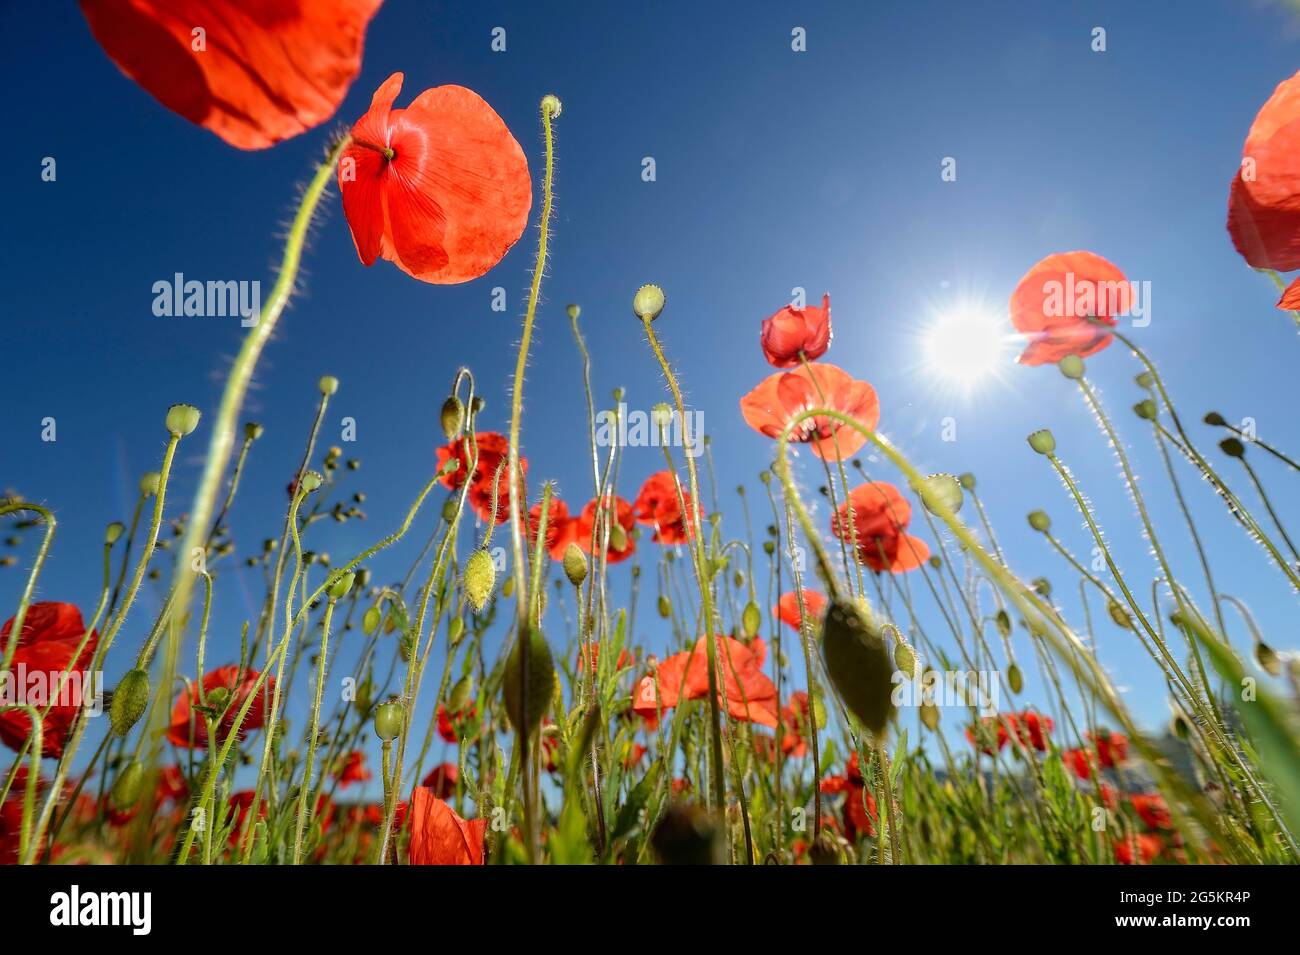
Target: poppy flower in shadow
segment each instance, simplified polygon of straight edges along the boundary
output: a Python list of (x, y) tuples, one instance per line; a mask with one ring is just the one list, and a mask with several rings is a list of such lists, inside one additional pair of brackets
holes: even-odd
[(1117, 325), (1117, 316), (1127, 314), (1133, 304), (1132, 287), (1118, 267), (1102, 257), (1085, 250), (1050, 255), (1035, 264), (1019, 281), (1010, 299), (1010, 316), (1013, 326), (1029, 340), (1018, 361), (1026, 365), (1053, 364), (1070, 355), (1087, 357), (1110, 345), (1113, 336), (1093, 322), (1093, 318), (1111, 326)]
[(1300, 268), (1300, 121), (1300, 72), (1281, 82), (1256, 115), (1245, 140), (1241, 163), (1230, 187), (1227, 227), (1234, 246), (1251, 267), (1289, 271)]
[[(747, 645), (731, 637), (716, 637), (715, 647), (719, 681), (718, 692), (719, 704), (732, 717), (775, 728), (778, 720), (776, 688), (761, 669), (766, 656), (766, 646), (761, 639)], [(659, 712), (677, 706), (680, 700), (706, 699), (708, 695), (707, 648), (701, 636), (692, 650), (677, 653), (663, 660), (654, 672), (646, 675), (638, 683), (634, 691), (633, 710), (644, 718), (650, 730), (657, 726)]]
[(828, 350), (832, 335), (829, 296), (823, 295), (822, 306), (806, 306), (799, 308), (787, 305), (762, 322), (760, 344), (765, 358), (774, 367), (783, 369), (798, 366), (804, 358), (810, 362), (819, 358)]
[(525, 230), (531, 205), (531, 180), (524, 152), (497, 113), (476, 93), (452, 84), (423, 91), (406, 109), (392, 109), (405, 77), (400, 72), (392, 74), (375, 92), (369, 111), (351, 127), (352, 142), (340, 157), (338, 180), (345, 213), (360, 260), (368, 267), (382, 257), (417, 279), (436, 284), (455, 284), (477, 278), (496, 265)]
[[(224, 743), (250, 695), (259, 676), (258, 671), (248, 670), (241, 675), (238, 665), (226, 665), (209, 672), (202, 679), (203, 696), (210, 710), (218, 714), (218, 743)], [(173, 707), (166, 738), (179, 747), (206, 748), (209, 740), (205, 715), (201, 710), (199, 686), (195, 685), (180, 693)], [(269, 676), (265, 684), (255, 697), (241, 726), (238, 738), (242, 740), (247, 733), (263, 727), (269, 702), (269, 694), (274, 692), (275, 678)]]
[(859, 757), (855, 752), (848, 761), (845, 775), (831, 775), (821, 780), (819, 784), (822, 793), (830, 795), (844, 793), (843, 824), (845, 837), (852, 842), (860, 835), (875, 836), (874, 824), (877, 817), (876, 801), (866, 786), (860, 767)]
[(421, 786), (414, 790), (407, 813), (410, 823), (409, 862), (413, 865), (484, 865), (484, 842), (487, 819), (464, 820), (445, 802), (437, 797), (431, 789)]
[(856, 537), (858, 562), (877, 572), (905, 572), (919, 568), (931, 555), (923, 540), (906, 533), (911, 518), (911, 504), (894, 486), (886, 482), (875, 481), (863, 484), (851, 491), (848, 500), (832, 518), (832, 534), (850, 544)]
[(80, 6), (95, 38), (116, 65), (164, 106), (240, 149), (260, 149), (297, 135), (328, 120), (337, 109), (360, 69), (366, 27), (383, 0), (145, 0), (81, 0)]
[[(801, 620), (798, 593), (791, 591), (782, 594), (775, 609), (780, 620), (796, 630), (800, 630)], [(820, 620), (827, 602), (824, 595), (814, 590), (802, 589), (803, 605), (810, 625), (814, 625)]]
[[(449, 474), (444, 474), (440, 479), (441, 483), (450, 490), (457, 491), (469, 480), (468, 502), (475, 513), (482, 520), (489, 523), (493, 518), (493, 489), (496, 484), (495, 522), (500, 525), (509, 519), (509, 504), (510, 482), (508, 478), (508, 467), (503, 466), (508, 457), (508, 440), (505, 435), (495, 432), (478, 432), (475, 436), (477, 458), (471, 472), (470, 447), (465, 438), (458, 438), (436, 450), (439, 471), (451, 459), (456, 458), (460, 465)], [(528, 463), (522, 456), (519, 461), (521, 475), (526, 476)]]
[[(53, 703), (42, 720), (42, 755), (48, 758), (60, 758), (80, 708), (82, 692), (88, 688), (87, 671), (98, 643), (98, 634), (92, 630), (88, 636), (80, 611), (73, 604), (58, 602), (38, 602), (29, 606), (17, 642), (12, 664), (12, 674), (43, 675), (52, 694), (62, 684), (62, 692), (51, 697)], [(8, 710), (0, 714), (0, 739), (10, 748), (19, 752), (26, 742), (31, 728), (31, 718), (23, 710)], [(0, 648), (7, 647), (15, 620), (11, 617), (0, 629)], [(69, 669), (67, 681), (61, 683), (65, 669)], [(36, 708), (44, 710), (44, 702)], [(13, 699), (0, 699), (7, 703)]]
[[(633, 505), (638, 522), (654, 526), (653, 541), (667, 545), (684, 544), (689, 538), (688, 523), (693, 525), (691, 494), (683, 487), (679, 501), (677, 483), (672, 472), (664, 470), (652, 474), (643, 484)], [(687, 511), (684, 515), (682, 508), (683, 502)]]
[(421, 786), (430, 789), (435, 797), (441, 799), (448, 799), (455, 793), (459, 776), (458, 766), (454, 763), (446, 762), (437, 766), (427, 774), (421, 782)]
[[(835, 365), (821, 363), (771, 375), (740, 400), (743, 418), (755, 431), (776, 439), (799, 413), (817, 408), (831, 409), (855, 419), (869, 430), (875, 430), (879, 422), (879, 403), (875, 390), (869, 383), (857, 380)], [(825, 415), (802, 420), (791, 432), (791, 440), (808, 444), (815, 455), (829, 460), (848, 457), (860, 449), (868, 439), (857, 430)]]

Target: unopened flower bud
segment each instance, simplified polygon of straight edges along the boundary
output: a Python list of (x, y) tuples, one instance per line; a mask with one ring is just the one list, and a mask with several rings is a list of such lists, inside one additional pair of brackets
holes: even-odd
[(125, 526), (120, 522), (115, 521), (106, 526), (105, 541), (110, 546), (120, 539), (125, 530)]
[(247, 422), (244, 427), (244, 432), (246, 440), (253, 441), (261, 437), (264, 432), (263, 426), (258, 423), (252, 422)]
[(120, 771), (110, 793), (110, 800), (115, 809), (124, 812), (136, 805), (143, 791), (146, 773), (144, 765), (139, 760), (134, 760)]
[(1260, 667), (1271, 676), (1276, 677), (1282, 674), (1282, 663), (1279, 654), (1269, 645), (1261, 641), (1255, 645), (1255, 658)]
[(965, 490), (974, 491), (976, 486), (976, 478), (974, 474), (970, 472), (965, 472), (958, 477), (958, 481)]
[(338, 576), (331, 585), (328, 590), (328, 596), (332, 599), (336, 600), (343, 599), (352, 589), (355, 579), (355, 575), (351, 572), (347, 572)]
[(665, 595), (659, 595), (657, 603), (657, 609), (661, 618), (669, 618), (672, 614), (672, 605), (670, 599)]
[(1204, 417), (1204, 423), (1211, 426), (1226, 426), (1227, 422), (1218, 412), (1210, 411)]
[(440, 415), (440, 420), (443, 431), (448, 441), (453, 441), (459, 436), (463, 428), (465, 417), (465, 407), (459, 396), (452, 394), (444, 401)]
[(570, 319), (575, 320), (579, 318), (581, 310), (579, 305), (571, 303), (566, 308), (566, 313)]
[(585, 555), (576, 544), (571, 542), (567, 546), (563, 556), (562, 564), (565, 575), (573, 586), (578, 587), (584, 582), (588, 572), (588, 563)]
[(1085, 369), (1083, 360), (1078, 355), (1067, 355), (1058, 362), (1058, 368), (1065, 377), (1073, 380), (1077, 380), (1083, 377)]
[(139, 487), (142, 494), (147, 497), (155, 496), (159, 490), (161, 478), (159, 472), (148, 472), (140, 478)]
[(548, 114), (552, 118), (560, 116), (562, 112), (562, 104), (559, 98), (554, 94), (547, 93), (541, 100), (541, 109), (544, 114)]
[(124, 674), (113, 694), (110, 706), (110, 724), (113, 731), (120, 736), (125, 736), (141, 717), (147, 708), (151, 691), (148, 673), (141, 669), (133, 669)]
[(469, 556), (464, 569), (463, 579), (466, 595), (475, 613), (481, 612), (492, 592), (495, 584), (496, 572), (491, 556), (486, 549), (479, 549)]
[(1222, 451), (1229, 456), (1235, 458), (1243, 458), (1245, 451), (1243, 443), (1238, 439), (1234, 437), (1229, 437), (1221, 441), (1219, 445)]
[(892, 677), (893, 667), (883, 636), (873, 625), (862, 607), (854, 602), (834, 599), (828, 609), (823, 627), (822, 651), (830, 681), (850, 712), (874, 735), (882, 734), (894, 710), (892, 698), (893, 681)]
[(339, 381), (335, 376), (327, 375), (319, 379), (318, 385), (322, 395), (331, 396), (337, 392), (339, 385)]
[(540, 723), (555, 694), (556, 678), (551, 651), (541, 631), (530, 627), (527, 634), (527, 661), (524, 660), (524, 640), (517, 640), (506, 664), (502, 686), (506, 711), (513, 728), (529, 736)]
[(1051, 528), (1051, 519), (1043, 510), (1034, 510), (1029, 513), (1027, 518), (1028, 522), (1032, 529), (1045, 533)]
[(1138, 417), (1147, 420), (1155, 420), (1158, 414), (1158, 407), (1155, 401), (1149, 397), (1133, 405), (1133, 410)]
[(742, 630), (746, 638), (753, 638), (758, 634), (762, 621), (762, 612), (756, 603), (749, 601), (742, 610)]
[(451, 689), (447, 698), (446, 707), (449, 713), (460, 713), (466, 706), (473, 692), (473, 683), (471, 675), (465, 675)]

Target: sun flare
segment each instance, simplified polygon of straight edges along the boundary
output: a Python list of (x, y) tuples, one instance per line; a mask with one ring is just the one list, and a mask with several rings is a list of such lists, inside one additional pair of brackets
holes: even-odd
[(961, 306), (940, 314), (922, 333), (923, 366), (937, 379), (960, 390), (969, 391), (997, 376), (1005, 367), (1008, 348), (1008, 335), (1004, 324), (998, 315), (989, 309), (976, 306)]

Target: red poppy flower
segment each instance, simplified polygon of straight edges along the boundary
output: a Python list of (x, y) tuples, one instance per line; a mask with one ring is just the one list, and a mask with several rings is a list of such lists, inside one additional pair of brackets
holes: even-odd
[[(11, 672), (16, 676), (25, 672), (29, 680), (38, 675), (47, 689), (39, 698), (26, 699), (27, 680), (22, 683), (23, 698), (3, 702), (29, 702), (41, 712), (52, 699), (54, 703), (42, 720), (42, 755), (49, 758), (60, 758), (73, 724), (81, 709), (81, 689), (88, 689), (87, 670), (97, 646), (98, 634), (91, 630), (88, 640), (80, 611), (72, 604), (56, 602), (39, 602), (29, 606), (18, 639)], [(22, 710), (9, 710), (0, 714), (0, 741), (19, 752), (26, 742), (32, 724), (29, 716)], [(14, 618), (10, 618), (0, 629), (0, 650), (7, 646), (13, 628)], [(59, 694), (63, 671), (72, 666)], [(84, 638), (85, 646), (77, 653)]]
[[(255, 795), (254, 790), (243, 790), (232, 793), (228, 799), (225, 824), (229, 825), (233, 823), (228, 839), (230, 845), (238, 845), (244, 836)], [(267, 803), (263, 800), (259, 802), (258, 819), (265, 819), (267, 814)]]
[(408, 812), (411, 824), (411, 835), (408, 849), (410, 865), (484, 865), (484, 841), (487, 819), (465, 820), (428, 788), (418, 786), (413, 793)]
[(1131, 305), (1131, 286), (1117, 266), (1096, 254), (1084, 250), (1050, 255), (1038, 262), (1022, 277), (1012, 294), (1010, 302), (1011, 322), (1018, 331), (1029, 338), (1029, 343), (1017, 361), (1026, 365), (1054, 364), (1070, 354), (1086, 358), (1106, 347), (1113, 340), (1111, 335), (1089, 320), (1095, 318), (1111, 326), (1117, 323), (1116, 316), (1128, 313)]
[[(780, 620), (796, 630), (800, 630), (801, 620), (798, 594), (792, 591), (781, 595), (775, 609)], [(826, 605), (826, 598), (819, 592), (803, 588), (802, 593), (804, 609), (811, 623), (815, 623), (819, 620)]]
[(845, 776), (831, 775), (819, 781), (819, 787), (824, 794), (833, 795), (842, 793), (846, 796), (843, 811), (843, 824), (845, 837), (853, 843), (860, 834), (875, 836), (874, 823), (877, 817), (877, 805), (872, 794), (866, 787), (861, 771), (858, 756), (855, 752), (847, 763)]
[(1045, 752), (1048, 748), (1047, 736), (1054, 724), (1050, 717), (1031, 711), (1026, 711), (1019, 713), (1008, 713), (982, 719), (976, 726), (967, 728), (966, 737), (972, 744), (977, 745), (985, 754), (994, 755), (995, 749), (1000, 751), (1013, 736), (1025, 747), (1033, 747), (1036, 751)]
[(100, 813), (112, 828), (121, 828), (129, 824), (137, 815), (140, 807), (138, 802), (123, 810), (115, 807), (109, 794), (105, 794), (102, 798), (100, 805)]
[(1169, 809), (1162, 796), (1158, 792), (1149, 794), (1134, 794), (1130, 796), (1130, 803), (1144, 823), (1151, 829), (1172, 829), (1172, 819)]
[(438, 733), (445, 742), (454, 743), (459, 741), (458, 726), (462, 721), (472, 718), (476, 715), (476, 706), (472, 704), (454, 714), (449, 713), (444, 705), (439, 704), (436, 714)]
[(994, 755), (1002, 750), (1008, 741), (1009, 737), (1005, 724), (1001, 718), (987, 717), (980, 720), (977, 724), (966, 728), (965, 735), (969, 742), (987, 755)]
[(1105, 732), (1094, 736), (1088, 734), (1095, 747), (1100, 766), (1104, 768), (1113, 768), (1125, 762), (1127, 758), (1129, 742), (1126, 736), (1112, 732)]
[(334, 114), (360, 69), (365, 29), (383, 0), (243, 0), (81, 0), (80, 6), (94, 36), (117, 66), (167, 108), (241, 149), (262, 149), (323, 123)]
[(1164, 842), (1159, 836), (1148, 834), (1138, 834), (1123, 840), (1116, 841), (1114, 845), (1117, 862), (1122, 865), (1133, 865), (1139, 859), (1142, 864), (1148, 864), (1154, 861), (1164, 849)]
[[(911, 505), (894, 486), (886, 482), (875, 481), (863, 484), (851, 491), (848, 502), (842, 505), (832, 519), (832, 533), (845, 541), (852, 541), (856, 532), (858, 562), (877, 572), (889, 571), (895, 573), (918, 569), (929, 557), (930, 553), (924, 541), (906, 533), (911, 518)], [(850, 506), (853, 513), (853, 523), (848, 522)]]
[(647, 752), (646, 747), (639, 743), (634, 742), (629, 745), (624, 755), (623, 762), (624, 769), (632, 769), (643, 759)]
[(1229, 199), (1227, 225), (1234, 246), (1251, 267), (1290, 271), (1300, 267), (1300, 122), (1300, 72), (1280, 83), (1253, 120), (1243, 148), (1243, 162), (1232, 182)]
[(1104, 782), (1101, 782), (1098, 788), (1098, 795), (1103, 805), (1112, 810), (1117, 809), (1119, 804), (1119, 795), (1115, 788)]
[[(725, 692), (725, 710), (735, 718), (775, 728), (778, 719), (776, 689), (761, 669), (767, 646), (759, 639), (749, 646), (731, 637), (716, 637), (716, 656), (721, 684), (717, 689), (721, 706)], [(657, 671), (642, 678), (635, 689), (633, 710), (646, 720), (648, 728), (655, 728), (659, 711), (676, 706), (680, 699), (703, 699), (708, 697), (707, 648), (701, 636), (692, 650), (672, 655), (659, 664)], [(659, 690), (656, 695), (656, 674)]]
[[(218, 743), (224, 743), (259, 676), (258, 671), (248, 670), (241, 677), (238, 665), (225, 665), (203, 676), (202, 684), (205, 697), (219, 688), (228, 691), (230, 697), (219, 721)], [(170, 742), (181, 747), (205, 748), (209, 745), (205, 716), (193, 709), (199, 704), (199, 687), (193, 686), (179, 695), (173, 707), (167, 737)], [(238, 738), (242, 740), (247, 733), (262, 727), (275, 682), (274, 677), (268, 677), (266, 683), (257, 694), (241, 726)]]
[[(545, 546), (550, 557), (554, 560), (562, 560), (568, 545), (577, 541), (577, 519), (571, 517), (567, 506), (563, 500), (552, 498), (547, 515)], [(531, 507), (528, 513), (528, 538), (530, 546), (536, 546), (537, 532), (541, 525), (541, 501)]]
[[(690, 493), (683, 488), (679, 503), (677, 485), (672, 472), (664, 470), (652, 474), (642, 485), (633, 506), (639, 522), (654, 527), (653, 541), (667, 545), (684, 544), (689, 538), (688, 524), (693, 525), (693, 503)], [(686, 513), (681, 510), (684, 501)]]
[[(631, 533), (635, 526), (636, 520), (635, 512), (631, 504), (621, 497), (614, 496), (612, 508), (608, 503), (602, 510), (606, 513), (612, 512), (606, 554), (606, 562), (610, 564), (618, 563), (630, 557), (635, 552), (635, 541)], [(584, 508), (576, 520), (575, 540), (579, 547), (587, 553), (591, 553), (592, 541), (592, 533), (596, 520), (599, 501), (593, 498)], [(623, 539), (617, 541), (612, 527), (616, 524), (623, 529)], [(626, 545), (619, 550), (618, 543)]]
[[(509, 520), (509, 502), (510, 484), (507, 467), (502, 466), (508, 455), (508, 439), (504, 435), (494, 432), (478, 432), (475, 436), (477, 460), (471, 474), (469, 450), (463, 437), (437, 449), (437, 460), (439, 470), (453, 457), (458, 459), (459, 467), (451, 473), (440, 478), (441, 484), (455, 492), (463, 486), (468, 474), (470, 482), (468, 502), (481, 521), (491, 521), (493, 517), (493, 484), (497, 484), (495, 517), (497, 525)], [(527, 459), (521, 457), (519, 461), (521, 476), (527, 476)]]
[(367, 781), (373, 777), (365, 763), (365, 754), (361, 751), (355, 750), (342, 757), (334, 772), (340, 789), (344, 789), (354, 783)]
[(808, 750), (808, 743), (802, 732), (808, 727), (812, 716), (807, 693), (803, 691), (795, 691), (791, 695), (787, 704), (781, 710), (782, 732), (782, 750), (785, 755), (796, 758), (800, 758), (806, 755)]
[(809, 306), (798, 308), (788, 305), (763, 321), (760, 338), (761, 347), (766, 360), (776, 368), (790, 368), (801, 364), (801, 357), (812, 363), (828, 350), (832, 335), (829, 296), (824, 294), (821, 307)]
[(438, 799), (448, 799), (455, 793), (459, 777), (457, 764), (449, 762), (445, 762), (436, 767), (428, 773), (420, 785), (429, 789)]
[(1088, 749), (1077, 748), (1063, 751), (1061, 755), (1064, 763), (1080, 780), (1088, 780), (1092, 778), (1092, 771), (1096, 761), (1095, 753)]
[(187, 802), (190, 795), (190, 788), (183, 771), (177, 765), (170, 765), (162, 768), (159, 774), (156, 786), (156, 802), (162, 804), (170, 801), (179, 804)]
[[(829, 408), (854, 418), (868, 429), (874, 430), (879, 422), (879, 405), (875, 389), (866, 382), (856, 380), (835, 365), (821, 363), (769, 376), (740, 400), (742, 415), (751, 428), (769, 437), (777, 438), (793, 418), (802, 412), (816, 408)], [(791, 440), (809, 444), (813, 453), (825, 459), (846, 458), (860, 449), (867, 440), (856, 428), (843, 427), (839, 421), (818, 416), (801, 421), (791, 434)]]
[(351, 128), (352, 142), (340, 159), (338, 178), (345, 214), (361, 261), (369, 267), (381, 256), (419, 280), (439, 284), (455, 284), (479, 277), (500, 261), (525, 230), (531, 205), (531, 180), (524, 152), (496, 112), (474, 92), (451, 84), (423, 91), (406, 109), (391, 108), (405, 80), (402, 72), (393, 73), (374, 94), (369, 111)]

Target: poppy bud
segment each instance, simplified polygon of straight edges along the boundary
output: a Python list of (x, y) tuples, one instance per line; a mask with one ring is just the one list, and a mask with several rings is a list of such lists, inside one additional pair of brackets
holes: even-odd
[(1013, 663), (1009, 665), (1007, 676), (1009, 688), (1013, 694), (1019, 695), (1023, 688), (1023, 675), (1017, 664)]
[(940, 557), (936, 555), (932, 555), (929, 560), (929, 564), (933, 569), (937, 570), (942, 567), (942, 561)]
[(743, 607), (741, 624), (744, 637), (753, 638), (758, 634), (762, 619), (762, 612), (755, 602), (750, 601)]
[(1277, 652), (1269, 645), (1261, 641), (1255, 645), (1255, 658), (1260, 667), (1271, 676), (1276, 677), (1281, 675), (1282, 671), (1281, 660)]
[(1000, 634), (1004, 639), (1010, 635), (1012, 631), (1012, 625), (1010, 617), (1006, 611), (1000, 609), (995, 616), (995, 623)]
[(218, 686), (208, 691), (204, 694), (207, 705), (211, 707), (219, 713), (224, 711), (230, 698), (230, 692), (228, 688), (224, 686)]
[(486, 549), (480, 549), (471, 554), (465, 565), (463, 579), (466, 595), (475, 613), (481, 612), (493, 590), (495, 583), (496, 572), (491, 556)]
[(571, 303), (566, 308), (566, 312), (569, 318), (576, 321), (580, 316), (581, 310), (579, 305)]
[(1243, 458), (1245, 451), (1243, 443), (1238, 439), (1234, 437), (1229, 437), (1220, 442), (1219, 446), (1224, 453), (1233, 458)]
[(445, 522), (450, 523), (455, 520), (458, 507), (456, 495), (449, 495), (445, 500), (443, 505), (441, 514), (442, 518)]
[(1154, 377), (1150, 372), (1144, 371), (1135, 377), (1136, 383), (1141, 387), (1148, 390), (1152, 388), (1154, 384)]
[(958, 477), (958, 481), (965, 490), (974, 491), (976, 484), (976, 479), (974, 474), (970, 472), (965, 472)]
[(1155, 420), (1158, 414), (1158, 407), (1153, 399), (1147, 398), (1137, 403), (1132, 407), (1137, 417), (1147, 420)]
[(449, 713), (460, 713), (466, 706), (473, 691), (473, 684), (471, 676), (465, 675), (452, 688), (447, 699), (446, 708)]
[(159, 489), (161, 477), (158, 472), (148, 472), (142, 476), (139, 484), (139, 488), (142, 494), (147, 497), (156, 495)]
[(410, 662), (414, 654), (416, 643), (416, 637), (414, 632), (410, 629), (406, 629), (399, 635), (398, 642), (398, 650), (401, 657), (404, 662)]
[(651, 846), (662, 865), (720, 865), (724, 863), (725, 847), (723, 843), (721, 827), (713, 816), (700, 806), (689, 803), (675, 803), (665, 810), (651, 837)]
[(621, 553), (627, 549), (629, 541), (626, 529), (620, 524), (616, 523), (612, 525), (610, 532), (610, 548), (616, 552)]
[(132, 760), (118, 775), (111, 790), (110, 797), (113, 807), (119, 811), (127, 811), (136, 804), (142, 794), (145, 778), (145, 766), (137, 760)]
[(1052, 455), (1056, 447), (1055, 439), (1050, 430), (1042, 429), (1031, 434), (1027, 440), (1033, 450), (1040, 454), (1047, 455)]
[(350, 572), (342, 574), (336, 578), (329, 588), (328, 593), (329, 597), (335, 600), (343, 599), (350, 592), (355, 581), (355, 575)]
[(923, 701), (920, 707), (920, 717), (923, 724), (932, 732), (936, 730), (940, 721), (940, 713), (937, 706), (933, 703), (928, 701)]
[(309, 470), (303, 474), (299, 484), (299, 489), (307, 493), (311, 493), (319, 489), (323, 481), (322, 477), (317, 471)]
[(892, 666), (882, 635), (876, 630), (859, 604), (836, 599), (830, 604), (823, 626), (822, 650), (828, 673), (832, 684), (847, 707), (874, 736), (882, 734), (894, 710), (892, 699)]
[(373, 721), (374, 729), (378, 738), (385, 742), (390, 742), (400, 736), (404, 714), (404, 709), (400, 700), (393, 698), (378, 705), (375, 709)]
[(900, 672), (910, 678), (916, 673), (916, 656), (912, 648), (902, 639), (897, 639), (894, 645), (893, 654), (894, 664)]
[(588, 572), (588, 563), (585, 555), (577, 545), (571, 542), (567, 546), (563, 556), (562, 564), (565, 575), (573, 586), (578, 587), (584, 582)]
[(379, 606), (375, 605), (367, 609), (364, 614), (362, 620), (362, 631), (367, 636), (373, 635), (380, 623), (381, 619), (381, 612)]
[(1045, 598), (1050, 597), (1052, 589), (1049, 581), (1046, 578), (1040, 577), (1035, 579), (1031, 582), (1034, 590)]
[(246, 440), (253, 441), (261, 437), (264, 432), (263, 426), (254, 422), (247, 422), (244, 427), (244, 432)]
[(1075, 380), (1082, 378), (1085, 370), (1084, 363), (1080, 357), (1076, 355), (1067, 355), (1058, 362), (1058, 368), (1064, 376), (1070, 379)]
[(634, 295), (633, 306), (634, 314), (643, 321), (653, 321), (660, 315), (666, 303), (664, 292), (659, 286), (651, 284), (641, 286)]
[(515, 588), (515, 581), (513, 576), (508, 576), (505, 581), (502, 588), (502, 595), (507, 598), (511, 597), (513, 595)]
[(1051, 523), (1050, 517), (1043, 510), (1036, 510), (1029, 513), (1027, 518), (1029, 524), (1034, 530), (1045, 533), (1050, 529)]
[(513, 728), (530, 736), (540, 723), (554, 696), (556, 684), (553, 660), (549, 646), (540, 630), (530, 627), (526, 637), (528, 644), (527, 670), (525, 673), (522, 640), (517, 640), (507, 661), (503, 678), (503, 694), (506, 711)]
[(148, 673), (141, 669), (132, 669), (123, 675), (112, 697), (110, 705), (110, 724), (113, 731), (120, 736), (125, 736), (140, 718), (147, 708), (151, 691)]
[(167, 413), (165, 423), (167, 429), (174, 437), (183, 437), (191, 433), (197, 428), (201, 415), (200, 411), (194, 406), (186, 404), (171, 405)]
[(651, 413), (651, 419), (657, 428), (666, 430), (671, 426), (673, 419), (673, 410), (666, 402), (659, 402), (652, 406)]
[(461, 432), (464, 424), (465, 414), (465, 406), (459, 397), (453, 394), (446, 399), (442, 407), (440, 417), (442, 429), (448, 441), (453, 441)]
[(105, 541), (110, 546), (120, 539), (125, 530), (124, 525), (120, 522), (113, 522), (106, 526)]
[(1113, 599), (1108, 601), (1107, 610), (1112, 620), (1119, 626), (1125, 629), (1133, 630), (1133, 625), (1132, 618), (1124, 607)]
[(660, 617), (666, 619), (672, 616), (672, 607), (670, 599), (664, 595), (659, 595), (657, 603), (657, 607)]
[(339, 385), (338, 379), (334, 376), (326, 375), (319, 379), (318, 385), (322, 395), (331, 396), (337, 392)]
[(562, 111), (562, 104), (558, 97), (554, 94), (546, 94), (541, 101), (541, 109), (544, 114), (548, 114), (551, 118), (555, 118), (561, 115)]
[(1226, 421), (1218, 412), (1212, 411), (1206, 414), (1203, 419), (1205, 424), (1213, 426), (1226, 426)]
[[(963, 501), (962, 487), (958, 479), (949, 474), (940, 473), (927, 476), (916, 490), (920, 493), (924, 490), (928, 491), (940, 500), (951, 513), (956, 514), (961, 508)], [(922, 493), (922, 500), (928, 510), (938, 516), (930, 504)]]
[(775, 549), (775, 543), (770, 540), (763, 541), (763, 549), (765, 554), (770, 557), (774, 555)]

